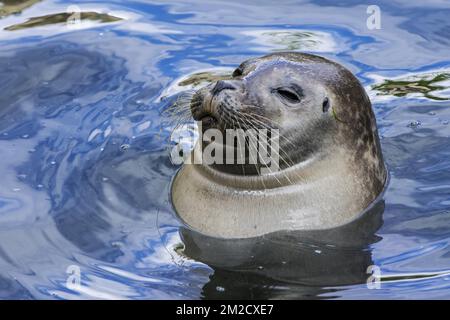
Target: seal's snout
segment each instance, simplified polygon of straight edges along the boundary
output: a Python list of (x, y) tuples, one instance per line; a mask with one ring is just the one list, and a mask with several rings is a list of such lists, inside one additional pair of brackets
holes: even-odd
[(210, 102), (208, 103), (209, 98), (206, 97), (210, 96), (209, 90), (199, 90), (193, 97), (191, 101), (191, 113), (194, 120), (198, 121), (202, 121), (205, 128), (213, 127), (217, 122), (217, 118), (213, 115), (211, 111)]
[(230, 80), (220, 80), (198, 91), (193, 97), (191, 101), (191, 112), (194, 120), (201, 121), (207, 127), (211, 127), (218, 123), (220, 118), (220, 114), (218, 104), (228, 95), (221, 95), (221, 93), (226, 91), (231, 92), (239, 89), (240, 85), (238, 81)]

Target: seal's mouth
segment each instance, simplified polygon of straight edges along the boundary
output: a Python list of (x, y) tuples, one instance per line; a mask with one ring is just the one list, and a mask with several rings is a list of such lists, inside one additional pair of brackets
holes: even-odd
[(205, 115), (198, 120), (201, 121), (203, 126), (210, 127), (212, 127), (218, 123), (218, 122), (217, 118), (211, 115)]
[(201, 112), (193, 112), (192, 115), (195, 121), (201, 121), (203, 126), (210, 127), (211, 127), (217, 124), (218, 123), (218, 119), (213, 115), (209, 113), (204, 111), (199, 111)]

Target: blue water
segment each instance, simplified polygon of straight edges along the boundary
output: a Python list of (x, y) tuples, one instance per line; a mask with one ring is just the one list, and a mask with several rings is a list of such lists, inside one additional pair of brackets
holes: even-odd
[[(381, 29), (368, 30), (366, 5), (351, 1), (235, 1), (92, 1), (76, 1), (82, 12), (108, 13), (123, 20), (114, 22), (84, 21), (77, 28), (60, 22), (14, 30), (4, 29), (25, 22), (30, 18), (66, 12), (71, 1), (49, 1), (36, 2), (19, 12), (0, 19), (0, 299), (100, 299), (299, 298), (400, 298), (450, 298), (450, 99), (450, 13), (450, 4), (443, 1), (372, 1), (381, 8)], [(288, 269), (272, 268), (249, 254), (245, 267), (217, 266), (180, 236), (180, 224), (169, 202), (170, 182), (178, 168), (170, 162), (167, 143), (172, 128), (163, 125), (162, 113), (186, 88), (179, 82), (199, 72), (220, 73), (233, 68), (245, 59), (278, 50), (298, 50), (318, 54), (339, 62), (356, 74), (370, 95), (377, 118), (383, 151), (391, 177), (384, 196), (384, 212), (367, 245), (347, 249), (338, 244), (323, 246), (306, 241), (291, 248), (284, 245), (265, 256), (272, 263), (280, 252), (296, 252), (300, 261), (313, 261), (313, 269), (298, 265), (304, 272), (298, 275), (295, 264)], [(369, 289), (361, 275), (369, 264), (378, 266), (384, 279), (379, 289)], [(245, 245), (234, 244), (216, 252), (218, 259), (245, 255)], [(75, 287), (67, 286), (73, 268), (81, 272), (81, 284)], [(386, 80), (395, 81), (394, 85), (384, 90), (375, 88)], [(345, 266), (330, 267), (330, 261), (345, 261)], [(436, 76), (441, 76), (439, 83), (427, 83)]]

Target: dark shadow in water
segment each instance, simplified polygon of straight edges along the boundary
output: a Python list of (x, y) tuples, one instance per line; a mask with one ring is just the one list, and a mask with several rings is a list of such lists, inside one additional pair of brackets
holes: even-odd
[[(129, 114), (136, 113), (139, 107), (134, 104), (137, 95), (155, 96), (160, 89), (160, 84), (156, 83), (151, 87), (127, 79), (128, 70), (122, 58), (87, 49), (81, 45), (66, 40), (37, 44), (28, 48), (17, 50), (9, 57), (0, 57), (0, 88), (3, 93), (0, 97), (0, 140), (29, 139), (40, 137), (27, 161), (17, 165), (16, 171), (27, 176), (22, 182), (33, 188), (47, 193), (51, 204), (49, 213), (61, 235), (90, 256), (106, 261), (113, 261), (123, 253), (109, 243), (123, 235), (117, 222), (123, 219), (140, 221), (143, 215), (155, 214), (152, 209), (166, 206), (168, 185), (175, 169), (169, 161), (166, 150), (161, 147), (161, 140), (146, 136), (136, 138), (126, 150), (120, 147), (130, 138), (114, 132), (106, 138), (101, 134), (93, 140), (88, 139), (93, 128), (105, 129), (114, 117), (123, 117), (125, 122)], [(106, 183), (118, 198), (116, 203), (111, 203), (105, 190)], [(43, 126), (42, 122), (51, 119), (61, 125), (54, 129)], [(140, 112), (151, 119), (158, 112), (149, 108)], [(116, 221), (111, 221), (111, 213), (116, 217)]]
[(0, 276), (0, 300), (5, 300), (3, 299), (12, 300), (29, 300), (33, 299), (33, 298), (29, 292), (23, 286), (19, 284), (19, 282), (9, 279)]
[(258, 238), (231, 240), (214, 238), (202, 235), (186, 228), (181, 228), (181, 236), (185, 246), (184, 255), (207, 264), (215, 270), (209, 281), (203, 288), (203, 298), (208, 299), (311, 299), (327, 293), (328, 297), (335, 290), (326, 287), (365, 283), (369, 275), (366, 268), (373, 264), (369, 245), (381, 239), (374, 234), (382, 224), (382, 214), (384, 210), (384, 201), (380, 200), (358, 220), (339, 228), (317, 231), (289, 232), (279, 232)]

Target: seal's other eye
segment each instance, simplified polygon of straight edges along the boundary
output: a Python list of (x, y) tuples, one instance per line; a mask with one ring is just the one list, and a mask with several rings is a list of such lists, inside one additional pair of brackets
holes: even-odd
[(237, 70), (236, 68), (232, 74), (232, 77), (235, 77), (242, 76), (243, 72), (242, 68), (240, 67), (237, 68)]
[(294, 89), (290, 88), (282, 87), (283, 88), (278, 88), (274, 90), (273, 91), (285, 100), (291, 103), (299, 103), (301, 100), (301, 94), (297, 93)]

